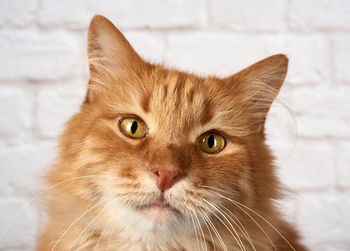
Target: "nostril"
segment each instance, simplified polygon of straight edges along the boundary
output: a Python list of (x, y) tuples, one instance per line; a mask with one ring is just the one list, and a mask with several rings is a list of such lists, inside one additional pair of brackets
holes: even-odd
[(155, 166), (150, 170), (153, 175), (154, 175), (156, 179), (156, 183), (159, 189), (163, 192), (167, 189), (168, 189), (181, 178), (182, 174), (182, 173), (181, 169), (177, 168), (173, 169), (164, 168), (160, 168), (156, 166)]
[(160, 176), (159, 173), (159, 168), (155, 167), (156, 168), (152, 168), (151, 171), (155, 176), (159, 177)]

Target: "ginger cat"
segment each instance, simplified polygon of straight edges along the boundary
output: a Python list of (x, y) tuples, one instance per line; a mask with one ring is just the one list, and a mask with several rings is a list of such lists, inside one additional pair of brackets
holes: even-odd
[(234, 75), (224, 78), (210, 77), (204, 78), (145, 62), (134, 50), (117, 28), (103, 16), (95, 16), (91, 22), (88, 35), (88, 52), (90, 75), (88, 91), (80, 110), (68, 123), (61, 138), (58, 158), (46, 177), (50, 188), (47, 203), (48, 221), (39, 239), (38, 250), (125, 250), (140, 251), (181, 250), (185, 251), (228, 250), (306, 250), (300, 243), (295, 229), (281, 217), (274, 204), (274, 200), (282, 198), (281, 186), (276, 176), (272, 153), (265, 144), (264, 124), (268, 110), (278, 93), (287, 73), (288, 61), (285, 55), (275, 55), (258, 62)]

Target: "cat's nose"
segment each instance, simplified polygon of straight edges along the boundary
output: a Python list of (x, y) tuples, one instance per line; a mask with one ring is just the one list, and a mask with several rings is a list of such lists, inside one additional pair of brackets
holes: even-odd
[(155, 175), (156, 179), (156, 183), (159, 189), (163, 192), (168, 189), (172, 187), (175, 182), (180, 178), (182, 174), (182, 170), (179, 168), (170, 169), (158, 167), (159, 166), (154, 166), (151, 170), (151, 172)]

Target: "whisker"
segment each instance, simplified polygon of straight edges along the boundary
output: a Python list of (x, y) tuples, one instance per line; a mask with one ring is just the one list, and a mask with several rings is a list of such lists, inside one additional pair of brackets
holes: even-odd
[(240, 193), (236, 193), (221, 189), (217, 187), (203, 185), (199, 187), (204, 188), (208, 188), (210, 189), (219, 191), (225, 193), (229, 194), (233, 196), (238, 196), (239, 194)]
[(205, 212), (201, 209), (198, 210), (202, 211), (204, 217), (207, 219), (208, 223), (212, 228), (220, 243), (224, 250), (224, 251), (228, 251), (226, 245), (222, 239), (221, 235), (219, 233), (210, 219)]
[(195, 233), (197, 244), (198, 250), (200, 250), (200, 247), (198, 237), (196, 226), (196, 223), (195, 225), (193, 214), (194, 214), (194, 210), (193, 208), (189, 206), (190, 210), (190, 214), (191, 220), (193, 224), (193, 226)]
[(51, 249), (51, 251), (53, 251), (56, 247), (58, 244), (62, 239), (66, 233), (70, 230), (72, 226), (76, 223), (83, 217), (88, 213), (94, 209), (107, 201), (107, 199), (98, 203), (94, 206), (87, 210), (72, 222), (61, 235), (54, 245)]
[[(268, 235), (258, 222), (247, 212), (242, 208), (235, 204), (233, 205), (235, 205), (239, 208), (253, 221), (264, 234), (270, 243), (274, 248), (274, 250), (277, 250), (274, 244)], [(212, 192), (221, 197), (224, 198), (229, 201), (233, 203), (230, 198), (228, 198), (225, 196), (217, 192), (213, 191)]]
[[(220, 204), (220, 207), (222, 207), (236, 219), (232, 219), (232, 217), (223, 211), (233, 222), (239, 229), (242, 233), (246, 239), (247, 239), (254, 251), (256, 251), (256, 249), (254, 245), (250, 236), (245, 228), (239, 219), (228, 209), (224, 206)], [(235, 222), (237, 221), (238, 223)]]
[(86, 240), (84, 244), (86, 244), (79, 247), (76, 248), (79, 248), (75, 251), (83, 250), (81, 249), (86, 250), (84, 249), (90, 245), (89, 241), (90, 243), (90, 239), (92, 243), (93, 239), (92, 241), (91, 239), (93, 235), (93, 233), (92, 231), (89, 235), (89, 238)]
[(278, 251), (277, 250), (277, 249), (273, 242), (269, 236), (266, 232), (256, 220), (245, 210), (236, 204), (233, 205), (235, 205), (245, 213), (258, 227), (264, 234), (272, 246), (273, 246), (274, 250)]
[[(78, 247), (80, 248), (75, 251), (78, 251), (84, 249), (84, 251), (86, 247), (90, 245), (89, 242), (93, 235), (93, 234), (92, 230), (90, 234), (89, 233), (89, 238), (85, 241), (85, 245), (80, 247)], [(107, 224), (103, 230), (102, 233), (99, 238), (96, 244), (95, 243), (95, 246), (94, 250), (95, 249), (97, 244), (97, 247), (99, 242), (100, 242), (101, 238), (104, 233), (106, 229), (111, 223), (111, 222)]]
[[(282, 234), (281, 232), (274, 227), (272, 223), (271, 223), (258, 213), (256, 211), (241, 203), (232, 199), (228, 198), (225, 196), (217, 192), (213, 191), (211, 191), (217, 194), (219, 196), (226, 199), (231, 202), (239, 208), (249, 216), (258, 226), (263, 232), (269, 240), (271, 244), (274, 248), (276, 251), (276, 248), (272, 241), (268, 236), (266, 233), (256, 221), (241, 207), (243, 207), (247, 209), (253, 213), (269, 225), (273, 230), (277, 232), (290, 247), (294, 250), (296, 250)], [(221, 191), (221, 189), (216, 189), (217, 190)], [(212, 187), (212, 189), (214, 189), (216, 188)]]
[[(98, 175), (88, 175), (86, 176), (81, 176), (72, 178), (55, 184), (49, 187), (32, 198), (26, 203), (23, 205), (26, 207), (30, 205), (37, 199), (42, 196), (46, 193), (52, 189), (53, 189), (60, 185), (64, 184), (68, 182), (73, 181), (80, 179), (87, 178), (106, 177), (112, 178), (114, 179), (116, 178), (112, 176)], [(13, 224), (20, 214), (21, 212), (20, 210), (14, 217), (7, 225), (2, 233), (1, 232), (0, 239), (0, 243), (9, 229)]]
[(295, 249), (290, 243), (282, 234), (282, 233), (273, 226), (273, 224), (268, 221), (262, 216), (254, 210), (236, 201), (235, 203), (236, 203), (247, 209), (252, 212), (264, 221), (273, 229), (282, 237), (291, 248), (295, 251)]
[(100, 235), (100, 236), (93, 250), (93, 251), (97, 250), (97, 248), (99, 244), (100, 240), (101, 242), (102, 237), (105, 233), (106, 229), (109, 227), (112, 222), (109, 222), (105, 227)]
[(214, 240), (212, 236), (211, 229), (210, 229), (206, 220), (203, 216), (202, 212), (198, 210), (199, 216), (203, 219), (203, 223), (204, 222), (207, 229), (209, 233), (214, 249), (214, 251), (216, 251), (216, 246)]
[(202, 237), (205, 247), (206, 251), (207, 250), (207, 246), (206, 241), (203, 230), (198, 217), (196, 211), (194, 213), (196, 219), (198, 223), (199, 228), (203, 238)]
[(98, 216), (102, 215), (102, 213), (108, 209), (109, 209), (109, 207), (105, 207), (100, 211), (101, 212), (97, 214), (86, 226), (75, 239), (71, 245), (69, 249), (70, 251), (73, 248), (75, 243), (80, 237), (90, 226), (98, 217)]
[[(250, 236), (247, 236), (247, 232), (243, 226), (243, 228), (237, 223), (235, 219), (234, 219), (223, 209), (221, 204), (216, 207), (230, 220), (227, 220), (231, 227), (231, 222), (235, 225), (242, 234), (248, 241), (253, 248), (253, 250), (255, 250), (254, 246), (251, 241)], [(245, 247), (242, 240), (241, 241), (240, 236), (233, 226), (232, 227), (236, 234), (240, 242), (243, 246), (245, 249)], [(233, 216), (234, 216), (234, 214), (230, 212)]]
[(107, 246), (107, 250), (109, 250), (109, 245), (115, 230), (115, 228), (117, 225), (117, 223), (115, 223), (113, 227), (108, 241)]
[[(205, 202), (212, 207), (224, 217), (231, 227), (235, 233), (235, 235), (231, 230), (220, 217), (217, 216), (213, 211), (208, 208), (209, 211), (225, 226), (229, 231), (235, 240), (238, 244), (241, 250), (246, 250), (238, 234), (230, 222), (224, 214), (214, 205), (203, 198), (200, 198), (201, 200)], [(237, 236), (237, 237), (235, 236), (236, 234)], [(238, 240), (237, 238), (238, 236)]]

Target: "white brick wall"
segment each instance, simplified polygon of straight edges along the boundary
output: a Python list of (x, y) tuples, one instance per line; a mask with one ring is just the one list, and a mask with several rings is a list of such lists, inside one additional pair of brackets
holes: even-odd
[[(287, 53), (290, 59), (290, 70), (279, 99), (294, 111), (292, 116), (278, 101), (273, 107), (268, 122), (269, 141), (277, 155), (281, 179), (295, 191), (292, 197), (284, 202), (281, 207), (299, 227), (307, 245), (313, 250), (350, 250), (350, 76), (349, 72), (350, 52), (350, 0), (275, 0), (271, 1), (249, 0), (155, 0), (147, 1), (125, 0), (78, 0), (74, 1), (62, 0), (0, 0), (0, 214), (0, 234), (15, 215), (20, 212), (13, 224), (0, 241), (0, 250), (29, 250), (34, 247), (35, 237), (42, 218), (35, 204), (26, 204), (38, 192), (39, 180), (55, 154), (54, 145), (63, 123), (76, 111), (85, 94), (87, 74), (86, 55), (86, 35), (88, 24), (92, 16), (97, 13), (105, 15), (119, 27), (138, 51), (147, 59), (203, 74), (213, 73), (222, 76), (232, 73), (266, 56), (276, 53)], [(297, 125), (292, 121), (294, 115)]]

